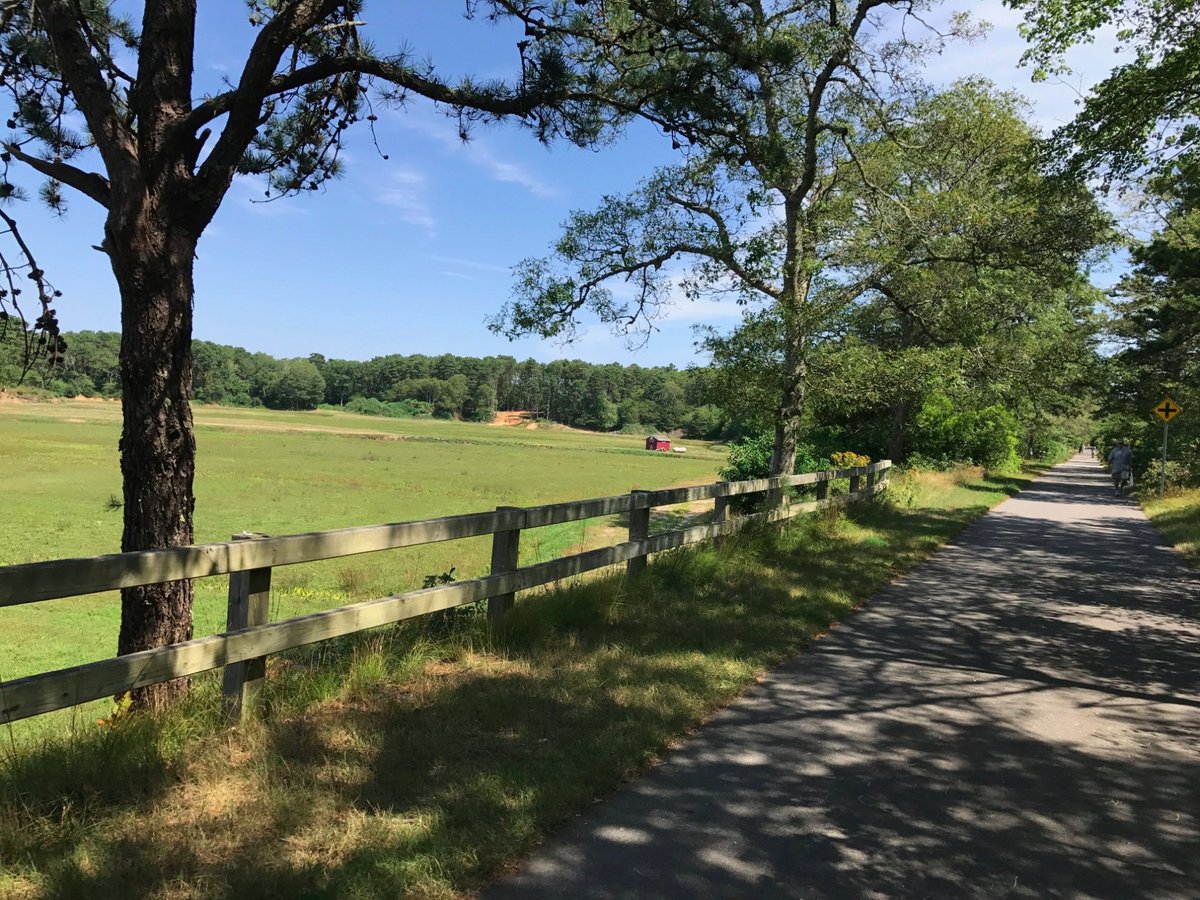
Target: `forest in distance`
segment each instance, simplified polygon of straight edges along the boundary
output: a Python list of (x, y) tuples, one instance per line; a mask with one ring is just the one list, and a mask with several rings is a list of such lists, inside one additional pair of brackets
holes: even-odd
[[(390, 354), (364, 361), (328, 359), (318, 352), (297, 359), (278, 359), (268, 354), (205, 341), (194, 342), (193, 395), (201, 403), (286, 410), (311, 410), (327, 404), (363, 414), (399, 417), (431, 417), (490, 423), (498, 411), (526, 410), (533, 418), (593, 431), (680, 431), (693, 438), (731, 437), (737, 430), (709, 400), (711, 373), (703, 368), (678, 369), (673, 366), (599, 365), (577, 360), (560, 360), (546, 363), (504, 355), (479, 358), (444, 354), (435, 356)], [(55, 396), (116, 397), (120, 395), (119, 333), (83, 331), (65, 335), (67, 347), (60, 366), (29, 372), (22, 384)], [(19, 376), (18, 349), (11, 340), (0, 343), (0, 386), (16, 387)]]
[[(734, 442), (730, 474), (746, 478), (767, 475), (770, 459), (769, 410), (755, 409), (753, 391), (722, 368), (595, 364), (579, 360), (519, 361), (512, 356), (386, 355), (363, 361), (328, 359), (318, 353), (293, 360), (200, 340), (194, 343), (194, 393), (198, 403), (291, 410), (335, 407), (365, 415), (439, 418), (488, 423), (501, 411), (522, 410), (533, 418), (587, 430), (631, 433), (674, 432), (688, 438)], [(826, 373), (816, 389), (810, 424), (797, 459), (797, 471), (823, 468), (834, 453), (849, 451), (880, 459), (887, 455), (931, 466), (965, 462), (1001, 467), (1023, 456), (1049, 456), (1086, 437), (1086, 417), (1071, 414), (1071, 385), (1096, 373), (1085, 327), (1072, 328), (1078, 356), (1057, 381), (1044, 377), (1040, 355), (1062, 353), (1062, 327), (1038, 349), (1026, 327), (993, 345), (986, 363), (975, 353), (950, 353), (945, 347), (922, 362), (928, 387), (898, 440), (891, 391), (897, 375), (885, 357), (854, 338), (829, 343), (817, 359)], [(119, 333), (92, 331), (66, 333), (63, 357), (54, 368), (38, 367), (21, 377), (21, 339), (14, 329), (0, 343), (0, 386), (38, 397), (120, 397)], [(1004, 348), (1006, 378), (988, 376)], [(907, 354), (909, 368), (918, 364), (915, 354)], [(1030, 393), (1035, 383), (1044, 389), (1036, 398)]]

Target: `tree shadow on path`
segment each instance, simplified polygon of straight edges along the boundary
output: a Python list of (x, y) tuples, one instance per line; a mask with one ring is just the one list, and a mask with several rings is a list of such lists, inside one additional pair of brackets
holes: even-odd
[(966, 530), (960, 538), (714, 720), (661, 766), (534, 857), (519, 876), (492, 888), (487, 897), (684, 897), (707, 896), (888, 897), (1194, 897), (1200, 880), (1200, 583), (1132, 504), (1107, 497), (1104, 473), (1086, 462), (1064, 465)]

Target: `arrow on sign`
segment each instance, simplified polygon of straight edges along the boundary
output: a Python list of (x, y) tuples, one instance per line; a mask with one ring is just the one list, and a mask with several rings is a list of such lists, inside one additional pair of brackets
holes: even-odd
[(1182, 412), (1182, 408), (1168, 398), (1163, 401), (1153, 409), (1155, 413), (1163, 422), (1170, 422)]

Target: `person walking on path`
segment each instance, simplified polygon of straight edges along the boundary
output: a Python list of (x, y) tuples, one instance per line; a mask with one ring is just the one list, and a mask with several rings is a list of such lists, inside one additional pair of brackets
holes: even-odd
[(1122, 438), (1108, 455), (1108, 460), (1114, 487), (1114, 493), (1119, 497), (1122, 493), (1124, 488), (1131, 485), (1133, 479), (1132, 452), (1126, 439)]

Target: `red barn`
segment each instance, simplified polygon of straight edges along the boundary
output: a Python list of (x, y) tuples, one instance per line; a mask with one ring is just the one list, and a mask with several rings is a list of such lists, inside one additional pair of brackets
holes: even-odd
[(671, 448), (671, 442), (669, 437), (659, 434), (647, 436), (645, 444), (645, 449), (653, 451), (670, 452)]

